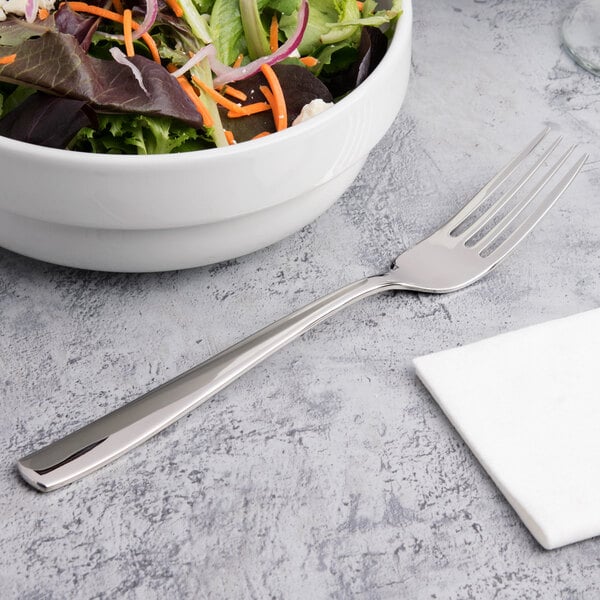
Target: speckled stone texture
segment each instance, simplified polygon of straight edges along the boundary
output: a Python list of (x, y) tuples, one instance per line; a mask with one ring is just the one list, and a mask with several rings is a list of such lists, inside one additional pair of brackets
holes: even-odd
[[(548, 552), (538, 546), (416, 378), (411, 365), (412, 357), (600, 305), (600, 147), (600, 81), (576, 67), (559, 47), (559, 25), (567, 6), (562, 0), (454, 1), (418, 0), (415, 6), (413, 73), (404, 109), (350, 190), (319, 220), (277, 245), (226, 264), (182, 272), (142, 275), (101, 274), (56, 267), (0, 250), (0, 516), (0, 597), (7, 599), (339, 599), (600, 598), (600, 538)], [(515, 256), (480, 284), (449, 296), (381, 295), (367, 299), (320, 326), (255, 369), (210, 402), (132, 453), (80, 482), (44, 496), (21, 483), (14, 466), (15, 459), (109, 411), (318, 296), (362, 276), (383, 271), (394, 256), (436, 227), (545, 124), (549, 124), (591, 152), (590, 162), (562, 200)]]

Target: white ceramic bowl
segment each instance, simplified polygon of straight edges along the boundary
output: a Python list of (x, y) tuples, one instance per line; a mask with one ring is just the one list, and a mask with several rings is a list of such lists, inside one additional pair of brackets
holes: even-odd
[(410, 67), (412, 14), (411, 0), (403, 0), (403, 12), (388, 51), (374, 72), (359, 87), (329, 110), (308, 121), (271, 136), (233, 146), (172, 155), (136, 156), (97, 155), (45, 148), (0, 137), (0, 245), (21, 254), (62, 265), (108, 271), (137, 272), (179, 269), (209, 264), (236, 257), (267, 246), (295, 232), (324, 212), (352, 183), (374, 145), (382, 138), (400, 109), (407, 87)]

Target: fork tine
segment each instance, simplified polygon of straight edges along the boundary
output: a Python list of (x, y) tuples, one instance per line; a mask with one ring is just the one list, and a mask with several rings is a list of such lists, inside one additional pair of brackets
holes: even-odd
[(521, 178), (513, 187), (508, 190), (491, 206), (464, 231), (457, 236), (465, 240), (469, 240), (472, 237), (490, 222), (497, 213), (505, 207), (508, 203), (531, 178), (538, 170), (562, 140), (562, 137), (558, 137), (537, 161)]
[(472, 200), (468, 203), (453, 217), (443, 227), (451, 233), (483, 203), (515, 170), (528, 155), (538, 146), (551, 130), (548, 126), (534, 138), (521, 153), (513, 159), (499, 172), (474, 196)]
[(584, 154), (574, 165), (570, 170), (556, 185), (549, 194), (530, 215), (523, 219), (514, 231), (492, 252), (485, 258), (493, 267), (499, 263), (524, 239), (551, 208), (569, 186), (582, 168), (589, 157), (589, 154)]
[(571, 146), (543, 177), (529, 194), (514, 206), (497, 224), (472, 247), (482, 253), (494, 243), (498, 238), (533, 201), (562, 166), (575, 149), (575, 146)]

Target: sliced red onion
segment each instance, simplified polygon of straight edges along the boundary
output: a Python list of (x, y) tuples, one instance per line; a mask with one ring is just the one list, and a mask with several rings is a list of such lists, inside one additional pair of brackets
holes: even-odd
[[(137, 29), (132, 32), (132, 36), (134, 40), (139, 38), (150, 30), (156, 20), (159, 11), (158, 0), (146, 0), (146, 11), (142, 22)], [(104, 36), (110, 39), (123, 41), (124, 37), (122, 34), (111, 34)]]
[(216, 87), (232, 82), (247, 78), (259, 72), (262, 65), (265, 64), (273, 65), (288, 57), (299, 45), (305, 32), (308, 21), (308, 0), (301, 0), (297, 18), (298, 22), (296, 29), (290, 38), (272, 54), (260, 57), (254, 61), (244, 66), (237, 68), (233, 68), (227, 67), (219, 73), (214, 69), (211, 62), (211, 67), (218, 76), (213, 80)]
[(32, 23), (36, 19), (38, 11), (39, 5), (39, 0), (27, 0), (25, 6), (25, 18), (28, 23)]
[(218, 60), (216, 48), (213, 44), (208, 44), (191, 57), (185, 64), (176, 71), (170, 74), (176, 77), (181, 76), (205, 58), (207, 58), (212, 72), (218, 75), (226, 74), (233, 70), (233, 69)]
[(170, 74), (175, 77), (181, 76), (205, 58), (208, 58), (212, 70), (214, 71), (213, 65), (217, 68), (224, 67), (224, 66), (216, 57), (216, 48), (211, 43), (194, 54), (185, 64), (175, 71)]
[(133, 39), (138, 39), (144, 34), (148, 32), (154, 23), (157, 17), (159, 11), (158, 0), (146, 0), (146, 12), (143, 20), (138, 29), (135, 30), (132, 34)]
[(132, 72), (138, 83), (143, 91), (148, 95), (148, 91), (144, 84), (141, 72), (118, 47), (112, 47), (109, 51), (116, 62), (129, 68)]

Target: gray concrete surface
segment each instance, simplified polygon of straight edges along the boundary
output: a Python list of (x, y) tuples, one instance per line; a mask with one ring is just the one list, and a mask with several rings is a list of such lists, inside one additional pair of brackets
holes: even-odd
[[(550, 552), (540, 549), (415, 377), (410, 361), (415, 356), (600, 305), (600, 94), (600, 81), (576, 67), (560, 50), (558, 29), (568, 4), (562, 0), (421, 2), (415, 5), (413, 74), (404, 109), (348, 193), (315, 223), (273, 247), (222, 265), (180, 272), (144, 275), (99, 274), (52, 266), (0, 250), (0, 519), (0, 595), (3, 599), (308, 598), (416, 599), (525, 598), (597, 599), (600, 595), (600, 538)], [(446, 218), (544, 124), (550, 124), (593, 154), (583, 173), (518, 254), (479, 285), (447, 297), (384, 295), (368, 299), (319, 327), (261, 365), (208, 404), (119, 461), (79, 483), (45, 496), (22, 484), (14, 469), (15, 458), (137, 396), (298, 306), (353, 279), (385, 269), (392, 258)]]

